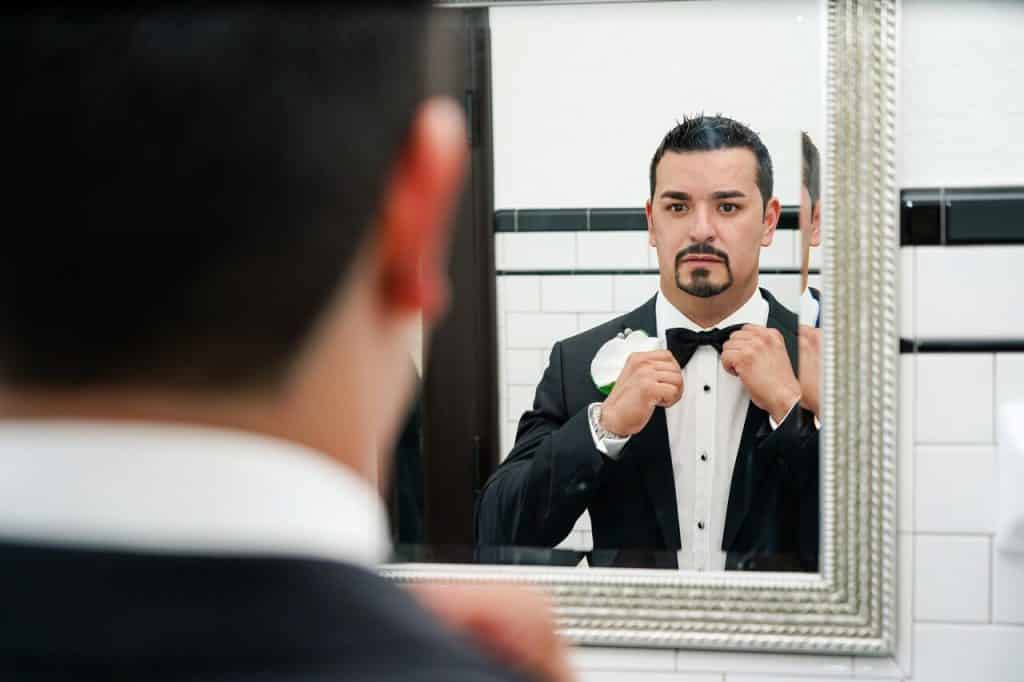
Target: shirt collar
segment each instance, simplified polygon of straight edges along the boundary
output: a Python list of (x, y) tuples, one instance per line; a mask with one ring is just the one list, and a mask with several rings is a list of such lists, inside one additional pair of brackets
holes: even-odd
[(0, 422), (0, 536), (36, 541), (154, 551), (278, 555), (334, 560), (371, 566), (384, 560), (389, 552), (387, 515), (376, 491), (353, 472), (323, 454), (286, 441), (248, 433), (201, 427), (138, 423), (34, 420)]
[(800, 299), (799, 324), (811, 326), (816, 326), (820, 310), (819, 302), (816, 300), (808, 287), (804, 289)]
[[(659, 338), (665, 340), (665, 331), (671, 328), (680, 327), (695, 331), (705, 331), (711, 328), (703, 328), (680, 311), (671, 303), (663, 293), (659, 290), (657, 294), (656, 304), (656, 321)], [(766, 325), (770, 307), (757, 287), (750, 298), (739, 308), (714, 327), (721, 328), (737, 324), (751, 324)]]

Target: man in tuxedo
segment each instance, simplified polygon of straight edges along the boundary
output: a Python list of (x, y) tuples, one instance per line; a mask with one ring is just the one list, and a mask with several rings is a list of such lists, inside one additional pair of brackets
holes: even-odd
[(427, 3), (394, 3), (356, 10), (297, 3), (281, 7), (123, 8), (107, 13), (51, 10), (7, 16), (0, 29), (8, 95), (2, 115), (7, 165), (17, 172), (6, 182), (6, 238), (0, 261), (0, 679), (325, 680), (568, 680), (564, 655), (540, 596), (501, 588), (401, 589), (374, 574), (388, 552), (386, 515), (377, 491), (386, 488), (389, 452), (414, 384), (408, 339), (421, 320), (429, 327), (447, 305), (446, 246), (448, 214), (458, 192), (465, 159), (465, 130), (457, 104), (425, 96)]
[[(531, 409), (522, 416), (513, 450), (485, 486), (478, 504), (477, 533), (480, 544), (553, 546), (562, 540), (585, 509), (590, 513), (594, 546), (590, 565), (664, 567), (703, 570), (816, 570), (818, 541), (817, 434), (810, 416), (800, 407), (801, 391), (795, 372), (797, 356), (797, 317), (758, 284), (759, 250), (772, 242), (781, 206), (772, 193), (772, 168), (769, 153), (757, 135), (744, 125), (722, 116), (698, 116), (686, 119), (667, 133), (650, 163), (650, 196), (646, 206), (650, 244), (657, 249), (660, 276), (658, 294), (636, 310), (555, 344)], [(626, 330), (641, 330), (661, 341), (663, 350), (631, 353), (607, 398), (591, 378), (591, 360), (604, 344)]]

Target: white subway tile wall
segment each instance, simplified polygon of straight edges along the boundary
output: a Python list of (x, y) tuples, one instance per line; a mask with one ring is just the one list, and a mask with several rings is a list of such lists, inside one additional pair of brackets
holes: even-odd
[(916, 448), (917, 473), (915, 503), (915, 530), (922, 532), (994, 533), (996, 505), (992, 492), (996, 486), (996, 451), (993, 445), (974, 446), (954, 445), (923, 445)]
[(1024, 625), (1024, 558), (1019, 554), (1011, 554), (999, 551), (993, 547), (993, 622), (1001, 624), (1015, 624)]
[(516, 271), (529, 270), (570, 270), (576, 267), (576, 232), (550, 232), (512, 233), (500, 232), (495, 234), (496, 250), (496, 266), (498, 270)]
[(900, 337), (906, 339), (916, 338), (915, 314), (915, 247), (903, 247), (900, 252), (898, 313), (900, 318)]
[(990, 619), (990, 554), (991, 538), (982, 536), (917, 535), (915, 545), (915, 616), (918, 622), (988, 623)]
[(652, 250), (648, 243), (648, 233), (643, 231), (624, 231), (620, 232), (577, 232), (576, 269), (600, 269), (605, 270), (628, 269), (644, 269), (648, 267), (648, 252)]
[[(977, 444), (992, 443), (994, 435), (994, 356), (990, 353), (929, 353), (919, 355), (917, 362), (917, 394), (916, 398), (918, 442), (931, 444), (954, 443)], [(965, 314), (957, 317), (969, 317)]]
[(897, 523), (899, 531), (912, 531), (916, 528), (915, 511), (915, 454), (914, 405), (916, 357), (910, 353), (900, 356), (900, 376), (899, 427), (897, 449), (897, 483), (898, 487), (897, 514)]
[(613, 308), (613, 277), (606, 275), (555, 275), (543, 277), (541, 283), (541, 311), (546, 312), (565, 312), (590, 313), (611, 312)]
[(800, 264), (798, 260), (799, 233), (795, 230), (776, 230), (773, 239), (772, 244), (761, 249), (759, 264), (761, 269), (786, 268), (798, 268)]
[[(916, 324), (918, 339), (998, 339), (1019, 336), (1024, 328), (1024, 306), (1020, 305), (1019, 294), (1024, 288), (1024, 246), (953, 246), (916, 247)], [(970, 310), (969, 316), (961, 313)]]
[(981, 625), (933, 624), (923, 623), (915, 626), (915, 649), (914, 682), (1020, 682), (1024, 677), (1021, 653), (1024, 649), (1024, 628), (1011, 626)]

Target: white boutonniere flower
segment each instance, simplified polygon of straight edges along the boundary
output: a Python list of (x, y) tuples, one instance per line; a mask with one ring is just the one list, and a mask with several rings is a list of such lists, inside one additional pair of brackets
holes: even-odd
[(642, 330), (631, 330), (627, 328), (601, 346), (591, 362), (591, 377), (598, 390), (605, 395), (610, 394), (631, 353), (638, 352), (647, 352), (659, 349), (660, 345), (659, 339), (655, 337), (650, 337)]

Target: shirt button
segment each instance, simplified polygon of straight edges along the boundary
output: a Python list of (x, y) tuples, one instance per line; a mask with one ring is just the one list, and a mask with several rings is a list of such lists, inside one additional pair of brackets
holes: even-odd
[(700, 460), (703, 461), (707, 461), (708, 457), (706, 452), (701, 452), (700, 455)]
[(699, 521), (697, 524), (698, 528), (701, 530), (705, 529), (704, 528), (704, 524), (703, 521)]
[(704, 392), (710, 392), (711, 388), (710, 385), (705, 384), (703, 387)]

